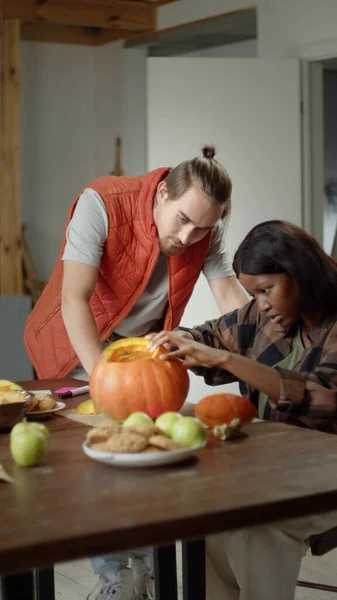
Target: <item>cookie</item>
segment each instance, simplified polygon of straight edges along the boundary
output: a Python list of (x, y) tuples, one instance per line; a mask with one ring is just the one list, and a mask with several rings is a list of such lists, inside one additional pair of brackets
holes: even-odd
[(38, 406), (39, 402), (37, 398), (33, 395), (30, 399), (29, 402), (27, 412), (32, 412), (30, 411), (38, 410)]
[(29, 412), (34, 411), (46, 411), (50, 410), (54, 408), (56, 404), (56, 400), (50, 395), (41, 393), (41, 394), (38, 393), (33, 395), (29, 402), (29, 406), (28, 410)]
[(107, 448), (106, 442), (101, 442), (97, 443), (93, 443), (90, 448), (96, 451), (105, 452), (109, 452), (109, 450)]
[(38, 400), (38, 410), (40, 411), (44, 411), (51, 410), (55, 407), (56, 403), (56, 400), (49, 395), (39, 395), (41, 394), (37, 395), (36, 396)]
[(154, 446), (148, 446), (141, 452), (144, 453), (159, 453), (163, 452), (163, 450)]
[(127, 430), (128, 431), (142, 435), (148, 438), (153, 435), (160, 434), (162, 433), (160, 429), (155, 425), (149, 424), (138, 424), (134, 425), (126, 426)]
[(164, 435), (163, 434), (161, 435), (157, 435), (151, 436), (148, 440), (148, 444), (154, 446), (163, 450), (175, 450), (183, 448), (183, 447)]
[(119, 433), (116, 433), (109, 437), (106, 443), (107, 451), (111, 452), (120, 453), (135, 453), (142, 452), (148, 445), (148, 440), (143, 436), (135, 433), (129, 432), (123, 432)]
[(109, 435), (120, 432), (121, 430), (121, 426), (118, 422), (111, 420), (106, 420), (101, 422), (100, 422), (95, 429), (99, 429), (101, 431), (105, 431), (109, 433)]
[(107, 441), (110, 435), (110, 433), (109, 432), (99, 428), (92, 428), (87, 434), (86, 438), (88, 442), (89, 442), (91, 446), (94, 444), (103, 442)]

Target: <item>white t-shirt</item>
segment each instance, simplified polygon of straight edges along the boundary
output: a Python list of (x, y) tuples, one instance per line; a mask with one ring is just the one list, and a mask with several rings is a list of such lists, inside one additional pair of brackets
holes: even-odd
[[(99, 194), (91, 188), (86, 188), (80, 197), (66, 232), (66, 243), (62, 259), (75, 261), (94, 266), (99, 267), (104, 245), (108, 235), (108, 218), (105, 206)], [(119, 335), (127, 337), (142, 336), (151, 331), (155, 331), (162, 326), (162, 319), (165, 313), (168, 297), (168, 277), (166, 256), (161, 252), (147, 287), (127, 316), (115, 331)], [(225, 236), (226, 230), (226, 224), (222, 219), (215, 226), (209, 251), (204, 263), (202, 270), (207, 280), (217, 279), (232, 276), (233, 272), (229, 255), (226, 248)]]

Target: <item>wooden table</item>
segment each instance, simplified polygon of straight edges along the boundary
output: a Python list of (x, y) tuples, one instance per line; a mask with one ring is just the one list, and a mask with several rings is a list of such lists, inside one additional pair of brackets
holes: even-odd
[[(304, 429), (268, 422), (253, 424), (246, 427), (248, 437), (238, 441), (221, 444), (210, 436), (208, 446), (194, 459), (183, 464), (145, 469), (122, 469), (109, 467), (92, 461), (84, 455), (81, 445), (85, 438), (86, 426), (59, 416), (45, 422), (51, 431), (48, 455), (42, 465), (28, 469), (15, 466), (9, 454), (7, 434), (0, 435), (1, 462), (14, 479), (14, 484), (0, 484), (1, 527), (0, 532), (0, 566), (3, 574), (50, 566), (57, 562), (150, 545), (164, 546), (178, 540), (199, 540), (212, 533), (329, 510), (337, 508), (336, 466), (337, 462), (337, 437)], [(64, 385), (83, 385), (73, 380), (23, 382), (26, 389), (55, 389)], [(81, 396), (67, 401), (67, 406), (75, 406), (87, 396)], [(193, 598), (187, 591), (185, 598)]]

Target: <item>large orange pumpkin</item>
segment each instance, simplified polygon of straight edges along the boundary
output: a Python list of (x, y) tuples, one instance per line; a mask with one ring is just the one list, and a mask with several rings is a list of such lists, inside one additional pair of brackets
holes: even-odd
[(123, 338), (108, 346), (100, 356), (92, 372), (90, 379), (90, 394), (97, 410), (110, 417), (120, 420), (126, 419), (130, 413), (139, 411), (144, 412), (154, 419), (164, 412), (169, 411), (178, 411), (183, 404), (189, 389), (189, 377), (186, 369), (178, 359), (164, 361), (160, 359), (161, 355), (167, 353), (167, 349), (160, 347), (153, 352), (146, 349), (150, 341), (143, 338)]
[(257, 416), (257, 411), (254, 405), (247, 399), (238, 395), (227, 393), (216, 393), (205, 397), (198, 402), (195, 406), (195, 415), (205, 424), (210, 427), (223, 424), (229, 424), (233, 418), (238, 418), (243, 422), (241, 423), (249, 422)]

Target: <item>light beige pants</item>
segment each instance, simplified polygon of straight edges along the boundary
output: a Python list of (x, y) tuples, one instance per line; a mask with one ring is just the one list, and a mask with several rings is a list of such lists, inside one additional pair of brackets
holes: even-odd
[(294, 600), (296, 584), (300, 568), (302, 557), (306, 554), (308, 547), (306, 541), (310, 535), (325, 531), (337, 525), (337, 511), (318, 515), (314, 515), (267, 525), (238, 530), (208, 537), (206, 541), (206, 574), (207, 600)]

